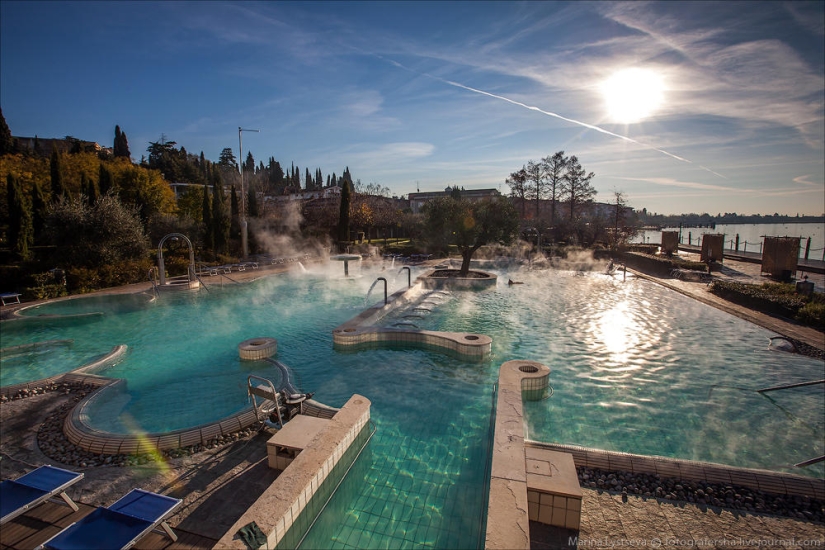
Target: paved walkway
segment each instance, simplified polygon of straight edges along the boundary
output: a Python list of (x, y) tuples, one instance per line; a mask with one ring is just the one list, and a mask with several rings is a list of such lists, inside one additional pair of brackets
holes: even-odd
[(635, 548), (639, 549), (656, 548), (711, 548), (730, 549), (777, 548), (825, 548), (825, 526), (812, 522), (766, 515), (757, 515), (726, 509), (648, 498), (584, 489), (583, 494), (581, 527), (578, 532), (550, 528), (534, 522), (530, 523), (532, 549), (583, 548)]

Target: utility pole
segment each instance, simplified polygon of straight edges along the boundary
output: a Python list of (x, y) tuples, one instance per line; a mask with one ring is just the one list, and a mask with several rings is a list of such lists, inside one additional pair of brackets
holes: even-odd
[(242, 153), (242, 131), (253, 132), (259, 132), (259, 130), (251, 129), (243, 129), (240, 125), (238, 129), (239, 137), (239, 165), (241, 180), (241, 193), (242, 197), (241, 214), (241, 220), (240, 224), (241, 228), (242, 252), (244, 260), (248, 257), (248, 227), (245, 208), (246, 194), (244, 187), (244, 172), (243, 167), (244, 163)]

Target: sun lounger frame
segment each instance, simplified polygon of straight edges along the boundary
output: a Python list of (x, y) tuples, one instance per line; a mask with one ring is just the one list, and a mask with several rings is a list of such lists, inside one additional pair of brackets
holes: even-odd
[[(0, 525), (4, 524), (9, 521), (47, 501), (59, 502), (55, 497), (60, 497), (64, 503), (74, 511), (78, 511), (78, 507), (65, 491), (69, 487), (82, 479), (84, 474), (63, 469), (48, 465), (44, 465), (14, 480), (2, 480), (2, 489), (0, 489), (0, 495), (5, 491), (13, 491), (26, 492), (31, 495), (31, 500), (9, 512), (0, 519)], [(66, 480), (61, 483), (45, 487), (43, 478), (56, 475)]]
[[(119, 550), (125, 550), (133, 546), (152, 531), (167, 535), (175, 543), (178, 538), (167, 522), (167, 518), (182, 504), (183, 500), (135, 488), (107, 508), (98, 508), (87, 516), (63, 529), (36, 549), (60, 549), (79, 548), (78, 543), (84, 544), (89, 534), (95, 537), (103, 537), (100, 527), (94, 523), (98, 521), (124, 524), (134, 526), (134, 534), (128, 534), (130, 540), (124, 540)], [(147, 518), (148, 512), (155, 512), (142, 507), (146, 498), (163, 507)]]

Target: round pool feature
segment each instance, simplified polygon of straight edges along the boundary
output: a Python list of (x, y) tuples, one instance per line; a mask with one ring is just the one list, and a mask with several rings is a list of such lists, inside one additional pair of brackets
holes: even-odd
[(360, 255), (352, 254), (339, 254), (330, 256), (330, 260), (334, 260), (343, 262), (344, 266), (344, 272), (345, 276), (349, 276), (349, 261), (356, 261), (360, 262), (362, 258)]
[(270, 337), (260, 337), (248, 339), (242, 342), (238, 345), (239, 356), (243, 360), (259, 360), (270, 357), (277, 352), (277, 339)]

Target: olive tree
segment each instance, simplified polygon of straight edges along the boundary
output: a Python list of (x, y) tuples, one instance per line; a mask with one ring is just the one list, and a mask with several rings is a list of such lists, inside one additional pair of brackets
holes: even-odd
[(459, 275), (464, 277), (468, 274), (472, 256), (482, 246), (495, 243), (510, 244), (518, 234), (519, 222), (518, 214), (510, 201), (505, 196), (475, 201), (448, 196), (435, 199), (424, 205), (423, 211), (425, 218), (425, 232), (430, 243), (437, 248), (444, 249), (449, 244), (457, 246), (462, 256), (462, 263)]
[(56, 246), (56, 260), (67, 266), (94, 268), (115, 265), (124, 261), (145, 259), (150, 247), (137, 208), (124, 206), (114, 194), (108, 194), (98, 198), (94, 205), (90, 205), (80, 197), (70, 199), (62, 198), (52, 205), (45, 219), (45, 232), (50, 243)]

